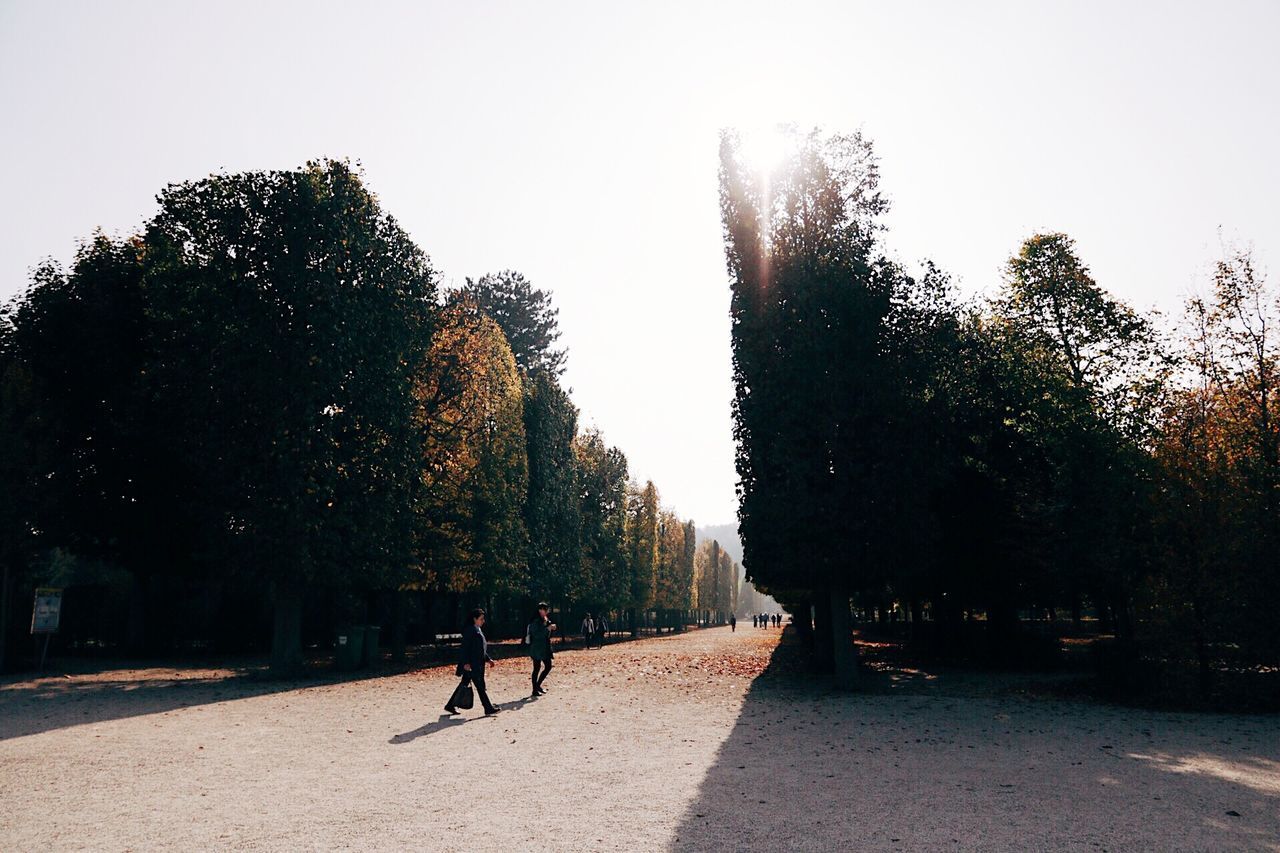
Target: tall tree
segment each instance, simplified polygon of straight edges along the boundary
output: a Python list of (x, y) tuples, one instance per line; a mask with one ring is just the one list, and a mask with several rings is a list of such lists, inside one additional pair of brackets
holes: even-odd
[(535, 598), (559, 601), (577, 598), (586, 592), (583, 581), (580, 539), (581, 531), (581, 508), (577, 478), (577, 459), (574, 448), (578, 412), (550, 372), (536, 371), (525, 379), (525, 426), (529, 467), (528, 496), (525, 507), (525, 520), (529, 535), (529, 591)]
[(807, 589), (818, 611), (839, 683), (852, 684), (856, 670), (848, 601), (877, 551), (889, 502), (882, 497), (894, 480), (883, 450), (894, 436), (892, 408), (893, 378), (881, 365), (883, 334), (898, 270), (874, 257), (879, 218), (887, 206), (878, 192), (878, 168), (870, 142), (859, 136), (824, 136), (817, 131), (806, 135), (790, 132), (791, 154), (771, 169), (750, 163), (738, 136), (726, 132), (721, 141), (720, 195), (732, 292), (731, 312), (735, 386), (734, 421), (740, 489), (739, 523), (746, 561), (756, 579), (773, 588)]
[(655, 604), (659, 609), (670, 609), (678, 606), (678, 562), (683, 550), (683, 527), (675, 513), (669, 509), (663, 508), (659, 510), (657, 574)]
[(145, 248), (139, 239), (113, 240), (98, 234), (78, 250), (69, 272), (47, 263), (36, 271), (32, 286), (19, 301), (13, 316), (14, 358), (26, 377), (31, 409), (39, 420), (47, 452), (27, 458), (39, 469), (31, 472), (33, 505), (44, 509), (34, 522), (48, 541), (83, 557), (106, 561), (133, 574), (128, 641), (133, 651), (142, 651), (146, 638), (144, 606), (149, 578), (160, 572), (173, 572), (185, 564), (187, 541), (190, 534), (181, 468), (172, 452), (173, 437), (158, 429), (151, 382), (153, 333), (143, 287)]
[(659, 503), (657, 491), (652, 481), (647, 481), (643, 489), (633, 485), (628, 489), (627, 516), (627, 550), (629, 559), (631, 585), (629, 606), (633, 611), (633, 629), (638, 627), (638, 617), (654, 605), (657, 592), (657, 580), (659, 533)]
[(717, 609), (723, 616), (735, 611), (736, 607), (738, 565), (725, 550), (719, 549), (719, 565), (716, 573), (717, 587), (716, 595)]
[(168, 187), (159, 197), (161, 211), (147, 227), (145, 284), (155, 325), (156, 361), (151, 375), (164, 428), (177, 437), (202, 521), (202, 540), (196, 551), (212, 569), (231, 565), (270, 580), (276, 603), (271, 663), (286, 670), (301, 661), (300, 633), (303, 591), (312, 585), (384, 586), (401, 582), (413, 561), (416, 490), (422, 486), (412, 378), (429, 344), (436, 285), (427, 259), (344, 162), (322, 162), (296, 171), (225, 174)]
[(1151, 322), (1126, 305), (1112, 298), (1098, 285), (1075, 251), (1074, 241), (1063, 233), (1050, 233), (1031, 236), (1008, 262), (1004, 295), (995, 304), (996, 313), (1008, 321), (1013, 331), (1023, 337), (1026, 348), (1036, 352), (1063, 374), (1114, 427), (1139, 440), (1148, 434), (1169, 364)]
[(1005, 292), (993, 307), (997, 318), (1009, 331), (1008, 343), (1043, 376), (1041, 397), (1054, 407), (1049, 417), (1028, 424), (1053, 469), (1048, 500), (1054, 510), (1046, 520), (1056, 534), (1055, 571), (1072, 596), (1086, 592), (1102, 606), (1116, 610), (1122, 633), (1131, 633), (1130, 607), (1133, 589), (1144, 566), (1152, 484), (1147, 455), (1170, 366), (1150, 321), (1108, 295), (1092, 278), (1066, 234), (1049, 234), (1030, 237), (1009, 262)]
[(1280, 601), (1280, 584), (1275, 555), (1280, 545), (1280, 426), (1275, 421), (1280, 398), (1280, 341), (1274, 331), (1280, 319), (1280, 292), (1268, 285), (1248, 251), (1232, 250), (1215, 266), (1211, 293), (1191, 299), (1187, 307), (1190, 378), (1170, 399), (1156, 453), (1164, 477), (1160, 494), (1159, 536), (1164, 584), (1156, 588), (1160, 616), (1167, 622), (1167, 646), (1183, 636), (1193, 639), (1202, 695), (1212, 692), (1219, 648), (1232, 647), (1249, 660), (1275, 659), (1280, 647), (1270, 621)]
[(697, 532), (695, 523), (691, 520), (685, 523), (682, 544), (682, 552), (679, 557), (677, 587), (681, 602), (678, 606), (687, 609), (695, 607), (696, 592), (695, 588), (696, 576)]
[(527, 539), (523, 520), (528, 474), (523, 417), (523, 384), (501, 329), (467, 298), (454, 298), (441, 312), (432, 342), (417, 378), (415, 391), (422, 435), (424, 484), (417, 536), (420, 584), (431, 591), (487, 594), (524, 591)]
[(44, 458), (48, 453), (47, 431), (43, 429), (29, 370), (19, 357), (8, 306), (0, 309), (0, 445), (6, 449), (0, 456), (0, 673), (11, 667), (12, 651), (20, 640), (22, 627), (17, 602), (20, 580), (24, 580), (36, 548), (41, 510), (40, 471), (48, 469)]
[(631, 596), (628, 553), (626, 548), (628, 477), (627, 460), (619, 449), (607, 446), (598, 430), (591, 429), (574, 439), (581, 520), (582, 572), (588, 588), (584, 596), (585, 602), (603, 610), (626, 608)]
[(702, 611), (718, 611), (722, 606), (720, 596), (723, 585), (720, 576), (723, 564), (722, 557), (724, 553), (717, 540), (707, 538), (698, 546), (695, 558), (696, 588), (696, 607)]
[(477, 302), (483, 311), (495, 320), (504, 331), (520, 369), (526, 373), (542, 371), (558, 376), (563, 372), (567, 352), (555, 346), (561, 334), (558, 328), (558, 310), (552, 306), (550, 294), (534, 287), (522, 274), (512, 269), (488, 275), (475, 280), (468, 279), (463, 291)]

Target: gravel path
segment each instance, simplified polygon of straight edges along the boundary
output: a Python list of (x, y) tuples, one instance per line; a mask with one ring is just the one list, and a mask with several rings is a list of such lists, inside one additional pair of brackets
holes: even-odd
[(778, 633), (719, 629), (558, 654), (545, 698), (528, 701), (525, 661), (503, 661), (490, 675), (491, 695), (507, 709), (496, 718), (446, 717), (440, 709), (454, 682), (451, 666), (345, 682), (280, 683), (246, 680), (222, 670), (132, 670), (0, 683), (0, 850), (307, 849), (523, 850), (880, 849), (1280, 850), (1280, 718), (1159, 713), (1005, 694), (948, 693), (944, 686), (854, 695), (833, 695), (816, 683), (767, 668)]

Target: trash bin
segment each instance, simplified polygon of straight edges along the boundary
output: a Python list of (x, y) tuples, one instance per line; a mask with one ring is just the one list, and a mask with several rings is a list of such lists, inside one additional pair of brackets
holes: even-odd
[(380, 626), (368, 625), (364, 627), (364, 637), (361, 658), (361, 666), (376, 665), (380, 660), (379, 640), (380, 634)]
[(335, 668), (342, 670), (355, 670), (361, 665), (364, 642), (364, 627), (352, 626), (338, 630), (335, 642)]

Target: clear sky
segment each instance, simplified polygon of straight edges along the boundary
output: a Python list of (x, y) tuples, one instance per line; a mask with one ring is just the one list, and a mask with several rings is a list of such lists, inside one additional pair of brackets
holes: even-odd
[(732, 521), (735, 512), (727, 285), (717, 204), (717, 131), (724, 126), (759, 128), (779, 122), (865, 132), (877, 143), (891, 210), (889, 242), (904, 261), (932, 257), (973, 293), (995, 287), (1002, 262), (1024, 237), (1044, 228), (1069, 232), (1101, 284), (1138, 306), (1176, 312), (1186, 294), (1203, 283), (1223, 240), (1252, 242), (1265, 261), (1280, 254), (1280, 2), (839, 3), (348, 3), (0, 2), (0, 151), (8, 167), (0, 213), (0, 298), (17, 293), (41, 257), (64, 259), (95, 228), (125, 234), (149, 216), (162, 186), (222, 169), (288, 168), (326, 155), (361, 161), (373, 191), (432, 257), (446, 282), (513, 267), (554, 293), (571, 359), (566, 377), (584, 417), (627, 453), (636, 476), (654, 478), (666, 503), (702, 524)]

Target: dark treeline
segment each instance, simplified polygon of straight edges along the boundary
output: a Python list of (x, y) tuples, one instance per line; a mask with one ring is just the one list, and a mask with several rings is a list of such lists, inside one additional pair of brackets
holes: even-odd
[(1185, 672), (1208, 695), (1221, 675), (1263, 671), (1280, 663), (1278, 540), (1280, 533), (1280, 429), (1276, 422), (1280, 305), (1247, 253), (1231, 253), (1216, 265), (1211, 293), (1192, 301), (1177, 336), (1162, 333), (1155, 321), (1117, 300), (1096, 283), (1067, 235), (1034, 235), (1016, 250), (994, 298), (961, 302), (943, 273), (929, 265), (916, 277), (888, 258), (876, 158), (863, 137), (791, 133), (793, 149), (784, 162), (765, 170), (745, 161), (740, 137), (726, 132), (721, 145), (721, 201), (731, 279), (737, 463), (740, 476), (740, 528), (749, 578), (813, 626), (818, 661), (849, 685), (857, 672), (851, 620), (899, 621), (921, 651), (1023, 666), (1056, 656), (1059, 635), (1032, 626), (1096, 618), (1095, 629), (1116, 639), (1095, 649), (1105, 671), (1139, 690), (1171, 686)]
[(191, 647), (272, 651), (273, 666), (295, 667), (307, 643), (328, 643), (335, 624), (377, 621), (389, 628), (393, 647), (459, 629), (461, 608), (484, 604), (498, 634), (519, 632), (537, 600), (547, 600), (567, 618), (587, 611), (612, 613), (615, 628), (636, 630), (657, 620), (682, 628), (695, 609), (728, 610), (730, 599), (703, 597), (693, 524), (662, 507), (654, 483), (632, 484), (625, 455), (593, 430), (578, 430), (578, 413), (558, 381), (566, 359), (549, 296), (514, 271), (485, 276), (443, 293), (429, 261), (346, 164), (326, 161), (295, 171), (221, 175), (168, 187), (159, 195), (159, 212), (136, 236), (118, 241), (99, 234), (80, 248), (69, 271), (47, 263), (0, 317), (0, 561), (4, 571), (0, 665), (23, 649), (34, 586), (66, 586), (62, 644), (158, 652)]

